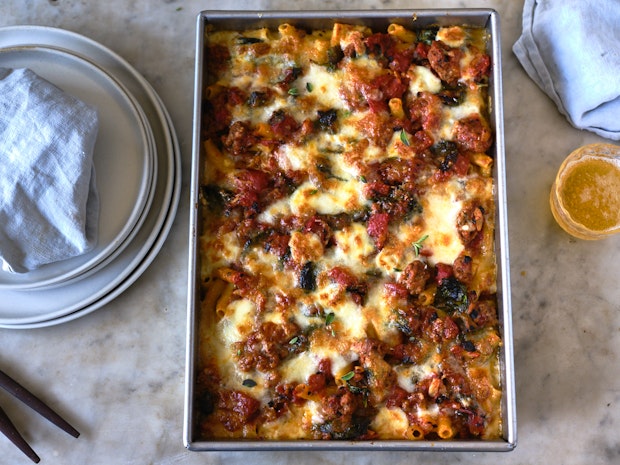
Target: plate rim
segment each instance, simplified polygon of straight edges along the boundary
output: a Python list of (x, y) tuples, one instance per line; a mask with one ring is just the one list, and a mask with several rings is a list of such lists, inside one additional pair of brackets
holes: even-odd
[[(148, 231), (148, 238), (133, 251), (124, 251), (120, 257), (130, 257), (129, 263), (122, 270), (122, 278), (109, 278), (104, 290), (95, 296), (66, 306), (62, 310), (20, 318), (0, 318), (0, 327), (17, 329), (49, 326), (71, 320), (89, 313), (101, 307), (119, 295), (137, 280), (155, 258), (168, 236), (178, 209), (181, 187), (181, 161), (178, 140), (171, 118), (161, 99), (147, 80), (124, 59), (106, 47), (84, 36), (67, 30), (44, 26), (9, 26), (0, 29), (0, 45), (2, 41), (2, 35), (15, 31), (32, 36), (32, 32), (39, 31), (51, 35), (53, 42), (76, 41), (80, 51), (72, 49), (77, 53), (97, 56), (97, 63), (124, 83), (130, 92), (132, 86), (140, 91), (139, 103), (149, 104), (150, 112), (143, 108), (149, 120), (154, 119), (163, 129), (160, 139), (162, 147), (157, 151), (157, 155), (166, 161), (170, 168), (163, 187), (162, 202), (157, 211), (152, 230)], [(46, 295), (46, 289), (32, 291)], [(79, 285), (81, 280), (71, 283), (65, 286)], [(96, 274), (105, 273), (105, 267)], [(122, 259), (117, 257), (112, 263)]]
[[(77, 262), (76, 266), (66, 271), (43, 273), (47, 270), (53, 269), (54, 265), (62, 267), (63, 262), (51, 263), (37, 270), (27, 273), (19, 274), (14, 282), (0, 280), (0, 290), (23, 290), (55, 287), (69, 280), (88, 272), (94, 267), (108, 260), (110, 256), (118, 254), (120, 248), (125, 246), (125, 242), (131, 239), (134, 230), (144, 221), (145, 211), (149, 210), (153, 197), (153, 182), (157, 168), (152, 130), (139, 104), (135, 98), (120, 81), (92, 60), (63, 47), (35, 43), (0, 47), (0, 56), (4, 53), (14, 53), (26, 52), (60, 54), (69, 60), (73, 60), (92, 71), (93, 82), (101, 78), (113, 88), (124, 101), (131, 113), (131, 118), (135, 120), (137, 130), (140, 134), (140, 141), (144, 148), (140, 156), (140, 163), (144, 168), (141, 175), (143, 179), (136, 196), (136, 203), (130, 206), (128, 220), (94, 256), (90, 251), (82, 257), (75, 257), (68, 259)], [(0, 272), (0, 277), (9, 277), (15, 273)], [(60, 87), (60, 83), (54, 82), (52, 84)], [(27, 274), (34, 275), (31, 281)], [(45, 274), (40, 278), (36, 274)]]

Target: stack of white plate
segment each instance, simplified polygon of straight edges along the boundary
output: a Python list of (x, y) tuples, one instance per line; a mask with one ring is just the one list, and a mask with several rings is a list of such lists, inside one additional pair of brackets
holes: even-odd
[(130, 65), (117, 54), (86, 37), (61, 29), (34, 26), (0, 27), (0, 68), (29, 68), (66, 92), (96, 107), (99, 115), (99, 131), (93, 157), (100, 200), (99, 239), (95, 249), (84, 255), (45, 266), (35, 271), (23, 274), (0, 272), (0, 328), (32, 328), (54, 325), (74, 319), (96, 310), (116, 297), (133, 283), (151, 263), (163, 245), (175, 216), (181, 189), (181, 163), (177, 138), (167, 110), (148, 82)]

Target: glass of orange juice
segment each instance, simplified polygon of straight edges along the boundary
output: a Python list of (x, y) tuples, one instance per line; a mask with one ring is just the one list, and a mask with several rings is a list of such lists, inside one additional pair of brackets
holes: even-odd
[(616, 233), (620, 232), (620, 146), (603, 143), (586, 145), (575, 150), (566, 158), (560, 167), (551, 189), (550, 202), (552, 214), (560, 226), (568, 233), (578, 238), (590, 240), (600, 239)]

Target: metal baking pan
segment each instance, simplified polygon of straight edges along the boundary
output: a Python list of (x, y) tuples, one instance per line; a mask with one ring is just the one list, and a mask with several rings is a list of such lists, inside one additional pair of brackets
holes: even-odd
[[(451, 9), (447, 10), (305, 11), (203, 11), (197, 16), (191, 195), (189, 251), (186, 380), (184, 426), (184, 446), (192, 451), (307, 450), (366, 450), (509, 451), (516, 447), (516, 418), (508, 247), (502, 96), (501, 49), (498, 13), (491, 9)], [(420, 27), (456, 25), (484, 28), (489, 33), (488, 50), (492, 60), (492, 68), (489, 85), (490, 121), (496, 140), (491, 150), (494, 158), (494, 175), (496, 190), (496, 249), (498, 264), (498, 311), (503, 344), (500, 354), (500, 363), (502, 390), (502, 438), (495, 440), (410, 441), (406, 440), (384, 441), (262, 441), (250, 440), (228, 441), (199, 439), (195, 431), (193, 408), (197, 355), (197, 332), (200, 303), (198, 239), (200, 235), (201, 215), (199, 198), (200, 174), (203, 170), (200, 139), (202, 119), (204, 52), (204, 39), (207, 28), (242, 30), (261, 27), (275, 27), (284, 21), (305, 28), (331, 28), (336, 21), (385, 29), (392, 22), (415, 28)]]

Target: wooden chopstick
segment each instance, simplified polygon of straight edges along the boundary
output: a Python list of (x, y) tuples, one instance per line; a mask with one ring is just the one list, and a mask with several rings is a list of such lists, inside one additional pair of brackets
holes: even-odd
[(40, 458), (21, 435), (3, 409), (0, 406), (0, 431), (16, 446), (35, 463), (40, 463)]
[(0, 386), (8, 392), (23, 402), (45, 418), (64, 431), (76, 438), (81, 434), (59, 415), (48, 406), (1, 370), (0, 371)]

